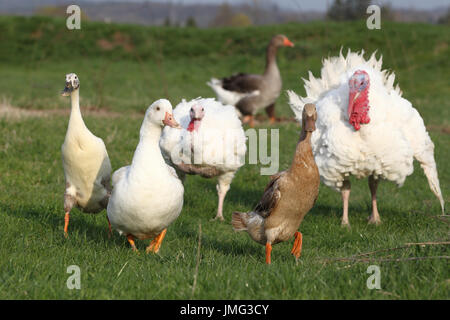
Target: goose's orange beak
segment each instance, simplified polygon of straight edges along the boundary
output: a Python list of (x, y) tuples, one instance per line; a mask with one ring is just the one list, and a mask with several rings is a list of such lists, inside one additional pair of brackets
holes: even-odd
[(284, 39), (283, 45), (286, 46), (290, 47), (294, 47), (294, 45), (286, 36)]
[(165, 119), (163, 120), (163, 124), (166, 125), (167, 125), (173, 128), (177, 128), (180, 129), (181, 127), (175, 120), (173, 117), (173, 115), (166, 112), (165, 115)]

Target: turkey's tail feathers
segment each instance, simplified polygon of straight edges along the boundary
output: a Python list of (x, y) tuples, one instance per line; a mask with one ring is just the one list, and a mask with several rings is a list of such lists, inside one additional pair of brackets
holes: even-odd
[(294, 113), (297, 120), (301, 123), (302, 121), (302, 114), (305, 103), (302, 98), (298, 96), (295, 92), (291, 90), (287, 90), (288, 99), (288, 103)]
[(444, 209), (444, 200), (441, 191), (440, 186), (437, 169), (434, 157), (434, 145), (430, 138), (427, 149), (415, 155), (415, 158), (419, 161), (424, 172), (426, 176), (431, 190), (435, 195), (439, 199), (442, 211), (442, 214), (445, 214)]

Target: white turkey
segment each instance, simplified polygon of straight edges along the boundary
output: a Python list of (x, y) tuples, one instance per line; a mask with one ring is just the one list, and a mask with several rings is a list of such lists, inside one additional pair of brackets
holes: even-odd
[(350, 174), (359, 178), (368, 177), (372, 200), (372, 212), (369, 218), (369, 223), (377, 224), (381, 222), (377, 208), (376, 195), (379, 178), (395, 182), (398, 186), (402, 186), (407, 176), (413, 173), (413, 162), (414, 158), (420, 163), (428, 180), (431, 190), (440, 201), (441, 209), (444, 214), (444, 201), (441, 193), (434, 155), (434, 146), (425, 127), (423, 120), (417, 111), (408, 100), (404, 99), (398, 86), (393, 86), (395, 75), (382, 69), (382, 56), (377, 60), (374, 53), (368, 60), (364, 60), (364, 51), (357, 53), (349, 51), (346, 57), (342, 55), (325, 59), (321, 71), (321, 78), (315, 78), (309, 71), (309, 80), (304, 79), (306, 93), (306, 97), (300, 97), (288, 90), (289, 103), (297, 118), (301, 122), (302, 110), (305, 103), (315, 103), (318, 111), (317, 129), (312, 136), (313, 153), (323, 182), (328, 186), (341, 192), (343, 201), (343, 211), (342, 224), (348, 227), (348, 202), (350, 194)]
[(223, 104), (212, 98), (198, 98), (188, 102), (184, 100), (175, 107), (173, 114), (174, 118), (181, 126), (183, 130), (173, 129), (168, 127), (164, 128), (160, 142), (160, 146), (167, 161), (176, 168), (183, 180), (185, 174), (199, 175), (206, 178), (217, 177), (218, 207), (215, 219), (223, 220), (223, 203), (235, 174), (244, 163), (246, 151), (246, 139), (242, 124), (237, 115), (233, 106)]

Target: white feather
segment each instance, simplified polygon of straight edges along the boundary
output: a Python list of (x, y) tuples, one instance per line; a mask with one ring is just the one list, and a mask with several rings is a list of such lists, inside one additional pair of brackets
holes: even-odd
[[(175, 120), (182, 126), (181, 130), (168, 127), (164, 128), (160, 143), (161, 148), (167, 160), (168, 157), (172, 162), (177, 163), (181, 160), (185, 163), (189, 163), (212, 166), (216, 167), (222, 171), (236, 171), (244, 164), (246, 149), (246, 137), (240, 121), (235, 112), (235, 107), (228, 105), (224, 105), (212, 98), (198, 98), (187, 102), (184, 100), (176, 106), (173, 113)], [(198, 131), (190, 132), (186, 130), (190, 121), (189, 110), (195, 103), (204, 107), (205, 113)], [(193, 145), (194, 153), (190, 152)]]
[[(431, 190), (438, 198), (444, 213), (444, 203), (440, 188), (434, 157), (434, 146), (426, 130), (423, 120), (410, 102), (401, 97), (402, 93), (399, 87), (394, 85), (395, 76), (382, 69), (382, 58), (377, 60), (374, 53), (369, 60), (364, 60), (363, 53), (348, 52), (346, 58), (340, 53), (338, 57), (332, 57), (324, 60), (320, 78), (316, 78), (310, 73), (309, 80), (304, 80), (307, 97), (299, 97), (292, 91), (288, 91), (289, 103), (297, 119), (301, 124), (303, 107), (307, 103), (316, 103), (318, 118), (312, 137), (313, 152), (319, 169), (322, 181), (328, 186), (339, 190), (344, 180), (350, 174), (359, 178), (366, 177), (373, 174), (381, 178), (392, 181), (401, 186), (408, 175), (412, 174), (414, 157), (420, 162), (428, 179)], [(369, 116), (371, 120), (369, 124), (362, 125), (360, 131), (355, 131), (348, 121), (347, 109), (349, 92), (348, 80), (357, 69), (366, 71), (369, 75), (371, 86), (369, 92)]]
[[(242, 99), (249, 96), (256, 96), (260, 94), (260, 90), (255, 90), (249, 93), (244, 93), (232, 91), (227, 90), (222, 87), (222, 81), (215, 78), (211, 78), (210, 82), (207, 82), (207, 85), (211, 87), (216, 94), (218, 100), (222, 103), (226, 105), (230, 105), (234, 106)], [(236, 108), (236, 111), (240, 117), (240, 114)]]
[[(107, 209), (107, 214), (112, 226), (122, 234), (130, 234), (141, 239), (154, 237), (167, 227), (178, 217), (182, 210), (184, 189), (182, 183), (173, 173), (173, 169), (167, 166), (162, 156), (159, 146), (159, 140), (161, 133), (162, 121), (166, 112), (171, 113), (172, 109), (169, 101), (163, 99), (156, 101), (147, 111), (141, 129), (140, 140), (133, 157), (132, 164), (121, 168), (114, 173), (113, 178), (114, 188)], [(160, 106), (161, 110), (153, 113), (150, 112), (154, 105)]]
[(105, 207), (102, 203), (109, 193), (104, 184), (109, 182), (111, 175), (111, 165), (105, 145), (102, 139), (95, 136), (86, 126), (81, 115), (79, 103), (79, 91), (77, 90), (71, 94), (72, 105), (70, 118), (67, 131), (64, 142), (61, 148), (63, 166), (66, 184), (66, 194), (76, 199), (76, 204), (86, 212), (96, 213), (100, 211)]
[[(224, 219), (222, 211), (224, 198), (230, 187), (233, 177), (240, 167), (244, 164), (246, 151), (246, 137), (241, 122), (238, 117), (233, 106), (229, 105), (225, 105), (211, 98), (198, 98), (188, 102), (184, 100), (178, 104), (173, 113), (175, 120), (182, 126), (181, 130), (168, 127), (164, 129), (160, 142), (160, 146), (165, 158), (167, 162), (177, 164), (181, 161), (187, 164), (192, 164), (204, 166), (214, 167), (219, 170), (217, 189), (219, 201), (216, 218)], [(205, 114), (197, 131), (189, 132), (187, 129), (190, 122), (190, 118), (189, 111), (194, 104), (201, 105), (204, 109)]]

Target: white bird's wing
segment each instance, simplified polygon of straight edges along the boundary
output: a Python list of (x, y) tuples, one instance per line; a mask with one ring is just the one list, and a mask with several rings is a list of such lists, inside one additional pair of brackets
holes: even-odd
[(114, 172), (112, 176), (112, 183), (113, 187), (125, 176), (130, 166), (124, 166)]

